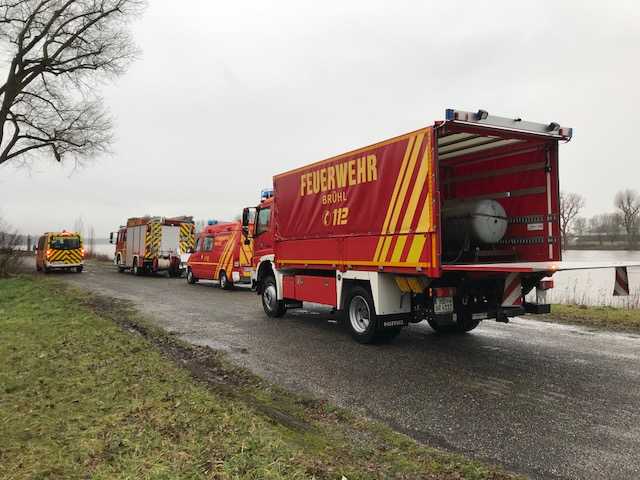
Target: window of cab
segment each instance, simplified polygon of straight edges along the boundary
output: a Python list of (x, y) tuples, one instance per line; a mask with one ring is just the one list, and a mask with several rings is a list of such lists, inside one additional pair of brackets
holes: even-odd
[(255, 231), (255, 234), (258, 235), (268, 230), (270, 215), (270, 208), (263, 208), (258, 211), (257, 220)]

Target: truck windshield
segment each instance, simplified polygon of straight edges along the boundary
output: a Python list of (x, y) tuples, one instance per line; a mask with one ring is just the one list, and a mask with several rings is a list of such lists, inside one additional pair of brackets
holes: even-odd
[(80, 248), (80, 237), (75, 237), (59, 236), (57, 237), (52, 237), (50, 240), (50, 248), (58, 250), (68, 250)]

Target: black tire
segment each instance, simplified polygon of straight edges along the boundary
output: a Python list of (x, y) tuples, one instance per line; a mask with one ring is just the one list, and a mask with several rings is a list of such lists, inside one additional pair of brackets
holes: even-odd
[(123, 273), (125, 271), (125, 267), (122, 264), (122, 258), (119, 254), (116, 258), (116, 265), (119, 273)]
[(191, 268), (188, 268), (187, 271), (187, 277), (186, 275), (187, 283), (190, 284), (194, 285), (193, 284), (197, 283), (198, 279), (194, 276), (192, 271)]
[(456, 332), (456, 325), (452, 323), (448, 323), (444, 324), (437, 321), (433, 319), (426, 319), (431, 328), (438, 333), (444, 334), (448, 334)]
[(469, 311), (461, 315), (458, 315), (458, 319), (456, 323), (456, 333), (466, 333), (471, 331), (475, 329), (479, 325), (481, 320), (472, 318), (472, 313)]
[(75, 270), (76, 270), (77, 273), (82, 273), (83, 269), (83, 266), (77, 266)]
[(141, 276), (143, 271), (141, 267), (138, 264), (138, 259), (136, 258), (133, 260), (132, 273), (137, 276)]
[(232, 290), (233, 288), (233, 283), (229, 281), (225, 271), (223, 270), (222, 270), (219, 275), (219, 286), (221, 289), (228, 290)]
[(439, 324), (436, 320), (430, 319), (427, 320), (432, 329), (439, 333), (446, 334), (461, 334), (469, 332), (476, 328), (480, 324), (480, 319), (473, 319), (471, 310), (466, 309), (458, 309), (455, 323)]
[(43, 270), (45, 274), (49, 274), (51, 271), (52, 270), (48, 267), (45, 266), (44, 265)]
[(373, 299), (369, 291), (362, 287), (356, 286), (351, 289), (348, 295), (345, 305), (346, 317), (346, 322), (352, 336), (357, 342), (365, 344), (373, 343), (378, 339), (379, 335), (378, 317), (375, 311)]
[(282, 317), (286, 312), (286, 306), (284, 300), (277, 300), (277, 288), (274, 276), (267, 276), (263, 282), (261, 297), (263, 309), (268, 317), (275, 318)]

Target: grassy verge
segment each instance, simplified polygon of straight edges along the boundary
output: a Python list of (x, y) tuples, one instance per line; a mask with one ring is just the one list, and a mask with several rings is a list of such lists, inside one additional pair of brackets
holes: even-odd
[(0, 479), (36, 478), (154, 478), (165, 479), (287, 478), (341, 478), (500, 479), (515, 478), (501, 470), (420, 445), (405, 436), (327, 404), (293, 395), (227, 363), (221, 355), (209, 349), (186, 345), (145, 323), (127, 303), (90, 295), (55, 283), (55, 279), (24, 277), (0, 281)]
[(640, 310), (634, 309), (626, 309), (610, 307), (600, 307), (576, 305), (553, 304), (551, 308), (551, 314), (545, 317), (544, 320), (555, 321), (579, 325), (589, 326), (611, 330), (640, 332)]

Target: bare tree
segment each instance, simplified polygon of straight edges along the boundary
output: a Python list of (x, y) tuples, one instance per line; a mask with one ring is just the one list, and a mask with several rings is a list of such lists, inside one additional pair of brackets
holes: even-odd
[(638, 234), (640, 211), (640, 196), (637, 191), (630, 189), (626, 189), (618, 192), (614, 199), (614, 205), (619, 210), (622, 223), (627, 235), (627, 240), (630, 247), (635, 246)]
[(128, 30), (128, 21), (144, 8), (144, 0), (0, 0), (0, 46), (9, 53), (9, 63), (4, 84), (0, 84), (0, 164), (13, 159), (27, 160), (35, 153), (47, 152), (60, 163), (65, 157), (73, 157), (77, 162), (108, 150), (112, 141), (112, 122), (95, 90), (99, 83), (122, 74), (137, 53)]
[(564, 249), (566, 249), (568, 242), (568, 236), (572, 222), (584, 207), (585, 201), (584, 197), (578, 194), (574, 193), (560, 192), (560, 224), (562, 235), (562, 244)]
[(573, 222), (573, 226), (572, 230), (577, 236), (581, 236), (585, 234), (587, 230), (587, 219), (584, 217), (576, 217)]

